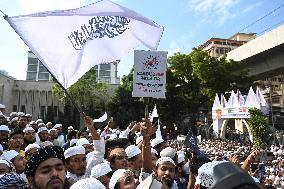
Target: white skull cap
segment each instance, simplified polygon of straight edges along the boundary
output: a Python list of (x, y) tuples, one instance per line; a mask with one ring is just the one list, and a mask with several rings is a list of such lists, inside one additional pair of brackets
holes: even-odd
[(5, 125), (1, 125), (0, 127), (0, 131), (5, 131), (10, 132), (9, 127)]
[(26, 152), (31, 149), (35, 148), (40, 149), (40, 146), (38, 144), (34, 143), (31, 143), (33, 144), (29, 144), (25, 149), (25, 153)]
[(89, 139), (84, 138), (80, 138), (76, 143), (76, 146), (82, 146), (86, 144), (90, 144), (91, 143), (87, 140)]
[(94, 178), (84, 178), (86, 179), (82, 179), (74, 183), (70, 188), (71, 189), (106, 189), (104, 185), (98, 180)]
[(23, 131), (25, 133), (29, 131), (34, 131), (35, 133), (35, 130), (31, 127), (30, 126), (26, 127)]
[(115, 186), (117, 182), (125, 172), (129, 171), (130, 170), (123, 169), (119, 169), (115, 171), (112, 176), (109, 183), (109, 189), (114, 189)]
[(48, 129), (45, 127), (40, 127), (38, 130), (38, 134), (44, 131), (47, 131), (48, 133)]
[(14, 150), (10, 150), (5, 152), (4, 152), (1, 157), (9, 162), (11, 162), (12, 159), (19, 155), (19, 153)]
[(53, 128), (56, 129), (62, 127), (62, 124), (55, 124)]
[(164, 148), (160, 153), (160, 156), (163, 157), (167, 157), (174, 158), (174, 157), (176, 154), (176, 150), (170, 147), (168, 147)]
[(10, 163), (6, 160), (4, 159), (0, 159), (0, 164), (4, 164), (8, 166), (10, 169), (11, 167)]
[(153, 148), (157, 145), (165, 141), (161, 138), (159, 136), (158, 138), (154, 138), (151, 142), (151, 147), (153, 147)]
[(65, 159), (66, 159), (73, 156), (81, 154), (85, 154), (85, 148), (82, 146), (73, 146), (75, 147), (71, 147), (67, 149), (64, 153)]
[(128, 159), (129, 159), (140, 154), (141, 154), (141, 150), (136, 146), (135, 145), (131, 145), (129, 146), (125, 149), (126, 155), (127, 153)]
[(70, 142), (70, 146), (74, 146), (72, 145), (76, 144), (76, 142), (80, 139), (71, 139)]
[(162, 157), (158, 159), (156, 163), (156, 167), (157, 166), (161, 163), (165, 162), (169, 162), (173, 164), (174, 165), (175, 165), (174, 161), (169, 157)]
[(207, 187), (211, 187), (214, 183), (215, 181), (213, 175), (213, 168), (217, 165), (221, 163), (227, 162), (225, 161), (211, 161), (213, 162), (209, 162), (202, 165), (198, 170), (198, 176), (200, 180), (200, 185)]
[(107, 174), (113, 170), (111, 169), (109, 164), (105, 162), (103, 163), (101, 163), (97, 165), (92, 168), (90, 177), (92, 178), (96, 178), (97, 179), (102, 176)]

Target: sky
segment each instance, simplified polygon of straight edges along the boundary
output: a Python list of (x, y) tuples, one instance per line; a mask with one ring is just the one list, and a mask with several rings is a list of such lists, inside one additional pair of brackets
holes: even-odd
[[(193, 47), (197, 47), (212, 37), (227, 38), (238, 32), (252, 32), (260, 35), (279, 25), (284, 23), (284, 0), (186, 0), (113, 0), (114, 2), (133, 10), (154, 21), (164, 27), (164, 32), (158, 48), (158, 50), (164, 51), (168, 51), (168, 57), (177, 52), (186, 53), (190, 53)], [(26, 77), (26, 73), (28, 58), (28, 48), (20, 38), (4, 19), (0, 19), (0, 70), (4, 70), (8, 72), (10, 76), (23, 81)], [(9, 16), (14, 16), (33, 13), (50, 10), (55, 10), (75, 8), (92, 3), (96, 2), (96, 0), (0, 0), (0, 9)], [(132, 50), (127, 56), (122, 58), (118, 66), (118, 76), (127, 75), (133, 66), (134, 55)], [(145, 46), (139, 46), (134, 50), (146, 50)]]

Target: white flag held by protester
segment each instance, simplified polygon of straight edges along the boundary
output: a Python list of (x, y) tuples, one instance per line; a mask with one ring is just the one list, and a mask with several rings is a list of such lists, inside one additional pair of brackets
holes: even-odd
[(96, 123), (94, 122), (99, 123), (106, 121), (107, 119), (107, 114), (105, 111), (104, 115), (97, 119), (94, 119), (93, 122)]
[(76, 82), (82, 76), (95, 65), (99, 64), (112, 62), (120, 59), (137, 46), (141, 44), (152, 50), (156, 50), (163, 32), (163, 28), (147, 18), (131, 10), (121, 6), (108, 0), (103, 0), (90, 5), (75, 9), (43, 12), (39, 13), (21, 16), (9, 17), (4, 17), (18, 34), (31, 50), (55, 77), (62, 86), (66, 89)]

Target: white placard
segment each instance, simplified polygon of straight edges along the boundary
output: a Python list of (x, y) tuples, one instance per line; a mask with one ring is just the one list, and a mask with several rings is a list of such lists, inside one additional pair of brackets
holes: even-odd
[(161, 98), (165, 98), (165, 93), (167, 62), (167, 52), (163, 51), (151, 51), (136, 50), (134, 53), (134, 65), (133, 86), (133, 90), (132, 97), (144, 97)]

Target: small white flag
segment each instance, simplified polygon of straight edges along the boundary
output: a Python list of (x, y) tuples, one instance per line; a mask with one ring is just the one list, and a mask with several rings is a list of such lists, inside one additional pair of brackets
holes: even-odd
[(106, 121), (107, 119), (107, 114), (105, 111), (104, 115), (97, 119), (94, 119), (93, 122), (98, 122), (96, 123), (101, 122), (99, 123)]
[(163, 27), (133, 11), (108, 0), (103, 0), (90, 5), (75, 9), (43, 12), (29, 15), (10, 17), (5, 17), (11, 26), (43, 64), (62, 85), (66, 89), (76, 82), (82, 76), (95, 65), (99, 64), (112, 62), (120, 59), (127, 54), (138, 45), (142, 44), (152, 50), (156, 50), (163, 32)]

